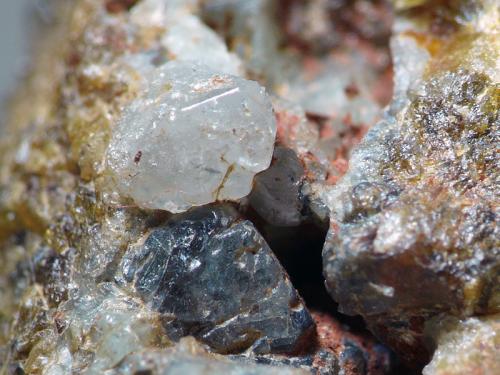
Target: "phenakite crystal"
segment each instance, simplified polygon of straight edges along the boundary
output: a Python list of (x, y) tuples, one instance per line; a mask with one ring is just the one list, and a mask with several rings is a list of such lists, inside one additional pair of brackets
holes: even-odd
[(121, 118), (116, 125), (107, 153), (107, 165), (119, 193), (132, 199), (139, 207), (181, 212), (193, 207), (220, 200), (236, 200), (245, 196), (250, 192), (254, 175), (268, 167), (272, 156), (276, 130), (275, 120), (270, 100), (262, 87), (258, 83), (233, 76), (217, 73), (204, 66), (190, 63), (169, 62), (147, 74), (144, 90), (124, 110)]
[(193, 15), (184, 15), (168, 22), (170, 26), (162, 40), (162, 45), (166, 50), (168, 55), (179, 61), (187, 61), (196, 62), (207, 66), (218, 71), (230, 74), (239, 75), (242, 70), (241, 62), (235, 54), (229, 52), (223, 40), (197, 17)]

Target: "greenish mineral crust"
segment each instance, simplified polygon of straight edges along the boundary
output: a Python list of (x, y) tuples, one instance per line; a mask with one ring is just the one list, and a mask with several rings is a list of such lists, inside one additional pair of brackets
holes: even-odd
[[(330, 293), (339, 302), (341, 311), (351, 314), (361, 314), (376, 335), (402, 354), (411, 362), (425, 364), (429, 356), (425, 342), (432, 332), (424, 332), (425, 324), (437, 316), (455, 316), (460, 318), (497, 313), (500, 309), (498, 304), (500, 259), (500, 233), (498, 227), (498, 195), (499, 164), (497, 149), (500, 132), (498, 7), (492, 2), (464, 2), (449, 8), (448, 3), (426, 4), (423, 9), (405, 13), (407, 24), (396, 24), (395, 28), (401, 32), (394, 37), (396, 81), (395, 97), (383, 121), (370, 130), (364, 141), (351, 157), (349, 173), (327, 196), (332, 209), (330, 234), (324, 249), (324, 272)], [(412, 60), (397, 56), (404, 44), (408, 55), (420, 56), (422, 70)], [(409, 81), (397, 80), (402, 71), (413, 74)], [(435, 28), (437, 24), (448, 29), (446, 36)]]

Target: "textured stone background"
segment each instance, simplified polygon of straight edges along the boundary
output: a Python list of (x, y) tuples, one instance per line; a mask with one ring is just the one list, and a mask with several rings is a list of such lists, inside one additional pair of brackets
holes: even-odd
[(16, 80), (20, 77), (27, 59), (29, 27), (26, 24), (30, 12), (34, 10), (36, 1), (30, 0), (16, 0), (14, 1), (2, 1), (0, 5), (0, 51), (2, 51), (0, 62), (0, 100), (2, 104), (0, 108), (0, 118), (4, 113), (4, 102), (9, 91), (13, 87)]

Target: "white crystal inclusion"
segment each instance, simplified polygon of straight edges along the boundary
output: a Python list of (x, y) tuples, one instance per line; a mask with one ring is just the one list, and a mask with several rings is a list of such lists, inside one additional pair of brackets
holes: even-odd
[(107, 153), (106, 162), (117, 192), (134, 200), (135, 204), (143, 208), (162, 209), (175, 213), (185, 211), (194, 206), (198, 206), (221, 200), (238, 200), (250, 192), (255, 174), (267, 168), (271, 161), (275, 138), (276, 124), (270, 100), (264, 90), (258, 83), (234, 76), (217, 73), (206, 66), (173, 61), (151, 71), (145, 78), (144, 90), (123, 111), (121, 118), (116, 125)]

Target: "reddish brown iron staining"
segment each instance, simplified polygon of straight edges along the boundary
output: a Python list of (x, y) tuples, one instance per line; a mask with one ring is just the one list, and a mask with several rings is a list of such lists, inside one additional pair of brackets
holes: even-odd
[(142, 151), (139, 150), (136, 154), (134, 158), (134, 162), (137, 164), (139, 163), (142, 157)]
[(78, 66), (80, 64), (81, 60), (81, 56), (77, 50), (72, 50), (68, 55), (66, 58), (66, 62), (67, 64), (70, 68), (74, 68)]
[(106, 11), (110, 13), (120, 13), (128, 10), (137, 3), (137, 0), (108, 0), (105, 5)]
[(312, 312), (311, 314), (316, 324), (317, 340), (319, 348), (325, 350), (329, 351), (339, 358), (340, 366), (346, 375), (355, 375), (362, 374), (372, 375), (385, 374), (390, 366), (390, 356), (388, 351), (383, 347), (372, 337), (367, 334), (352, 333), (344, 326), (330, 315), (319, 312)]
[(347, 96), (351, 99), (352, 99), (360, 94), (359, 90), (355, 83), (352, 83), (345, 87), (345, 92)]
[(371, 88), (371, 94), (374, 99), (382, 106), (386, 106), (390, 101), (392, 97), (393, 93), (393, 84), (394, 74), (392, 66), (388, 66), (378, 77), (378, 78)]
[(334, 221), (330, 221), (329, 228), (329, 230), (333, 233), (337, 233), (339, 230), (340, 229), (338, 223), (337, 223)]
[(335, 174), (329, 173), (326, 179), (326, 183), (329, 185), (333, 185), (337, 183), (343, 175), (347, 172), (349, 164), (347, 160), (341, 157), (336, 159), (331, 162), (331, 166), (334, 171), (338, 173)]
[[(351, 116), (347, 114), (341, 121), (333, 116), (329, 116), (308, 112), (305, 119), (294, 113), (285, 109), (276, 111), (277, 129), (277, 143), (295, 150), (305, 169), (305, 177), (310, 181), (318, 180), (318, 165), (326, 174), (325, 179), (327, 184), (331, 185), (336, 184), (341, 177), (347, 172), (351, 150), (360, 142), (370, 126), (363, 124), (357, 124), (353, 122)], [(317, 134), (316, 144), (305, 152), (297, 150), (296, 145), (304, 141), (302, 137), (308, 132), (312, 134)], [(327, 160), (320, 158), (321, 153), (326, 155)], [(310, 131), (304, 131), (308, 126)]]
[(64, 313), (60, 311), (57, 311), (54, 315), (54, 322), (57, 333), (60, 334), (64, 331), (66, 327), (66, 323)]
[(277, 142), (285, 146), (290, 147), (292, 142), (296, 139), (297, 127), (301, 123), (301, 118), (297, 115), (294, 114), (287, 111), (276, 111), (275, 114), (277, 126), (277, 131), (276, 138)]
[(341, 177), (346, 173), (348, 169), (351, 150), (358, 144), (359, 144), (370, 126), (363, 124), (354, 124), (350, 115), (346, 115), (342, 120), (341, 126), (335, 123), (335, 119), (322, 116), (315, 115), (308, 113), (308, 118), (316, 124), (319, 128), (320, 140), (323, 142), (332, 142), (336, 145), (329, 157), (329, 162), (326, 180), (327, 184), (331, 185), (336, 184)]
[(324, 2), (306, 2), (295, 0), (287, 0), (281, 8), (281, 25), (288, 44), (302, 51), (309, 52), (321, 52), (347, 43), (386, 44), (389, 37), (393, 17), (390, 2), (382, 0), (371, 1), (361, 0), (342, 0), (326, 6)]
[(318, 128), (319, 132), (320, 139), (324, 139), (334, 135), (331, 121), (332, 121), (333, 117), (319, 114), (311, 112), (307, 112), (306, 115), (307, 119), (312, 123)]

